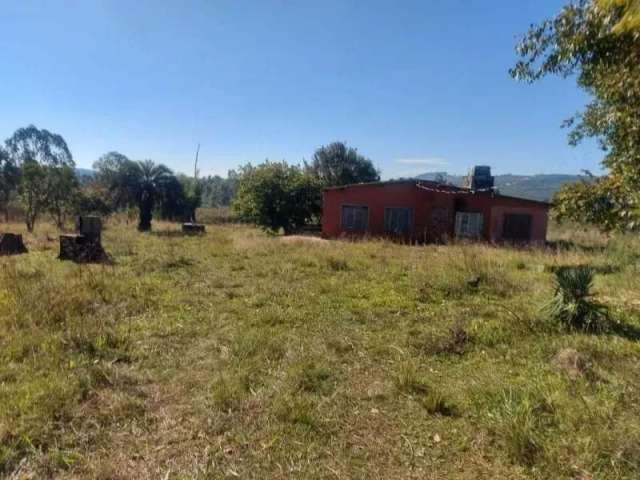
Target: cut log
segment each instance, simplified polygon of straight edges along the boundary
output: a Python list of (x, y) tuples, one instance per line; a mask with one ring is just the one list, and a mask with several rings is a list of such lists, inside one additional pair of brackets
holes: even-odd
[(22, 235), (9, 233), (0, 234), (0, 256), (16, 255), (28, 253), (27, 249), (23, 242)]
[(69, 260), (78, 263), (105, 263), (110, 261), (109, 257), (102, 247), (100, 242), (84, 235), (74, 235), (68, 234), (60, 236), (60, 253), (58, 258), (61, 260)]
[(182, 232), (186, 234), (204, 234), (205, 232), (205, 225), (201, 224), (191, 223), (183, 223), (182, 226)]

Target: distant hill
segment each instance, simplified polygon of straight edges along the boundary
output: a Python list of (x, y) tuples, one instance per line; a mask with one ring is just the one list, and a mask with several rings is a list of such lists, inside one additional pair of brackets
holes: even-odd
[[(577, 175), (555, 174), (520, 175), (505, 174), (503, 175), (495, 175), (495, 185), (501, 194), (512, 196), (542, 201), (549, 201), (555, 193), (565, 184), (570, 183), (574, 183), (587, 177)], [(433, 180), (442, 179), (446, 182), (454, 185), (461, 186), (465, 177), (462, 175), (450, 175), (445, 172), (432, 172), (419, 175), (415, 178), (426, 180)]]
[(94, 170), (82, 168), (76, 168), (75, 171), (77, 176), (80, 177), (92, 177), (94, 176), (96, 172)]

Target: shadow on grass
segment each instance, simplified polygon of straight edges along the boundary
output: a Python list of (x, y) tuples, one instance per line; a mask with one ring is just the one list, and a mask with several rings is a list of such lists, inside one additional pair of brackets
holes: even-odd
[(159, 237), (170, 238), (174, 238), (192, 236), (180, 230), (162, 230), (160, 231), (155, 231), (147, 232), (148, 234)]
[(605, 326), (605, 334), (613, 335), (633, 341), (640, 341), (640, 328), (634, 325), (628, 323), (620, 322), (609, 320)]
[(621, 266), (607, 263), (608, 264), (600, 265), (581, 264), (575, 265), (544, 265), (544, 272), (556, 273), (559, 271), (563, 270), (579, 268), (587, 268), (593, 271), (593, 273), (605, 275), (609, 274), (618, 273), (622, 270)]

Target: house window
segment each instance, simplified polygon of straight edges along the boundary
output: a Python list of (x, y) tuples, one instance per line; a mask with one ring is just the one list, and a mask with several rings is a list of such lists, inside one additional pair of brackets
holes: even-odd
[(368, 226), (368, 206), (356, 206), (344, 205), (342, 208), (342, 228), (344, 231), (363, 232), (367, 230)]
[(413, 210), (410, 208), (397, 208), (385, 208), (385, 232), (390, 234), (401, 235), (407, 234), (412, 231), (413, 217)]
[(529, 214), (505, 214), (503, 224), (503, 231), (502, 236), (504, 240), (519, 242), (524, 241), (529, 241), (531, 237), (531, 232), (532, 216)]
[(455, 235), (459, 238), (479, 238), (481, 235), (483, 227), (483, 217), (482, 213), (462, 212), (456, 212), (455, 231)]

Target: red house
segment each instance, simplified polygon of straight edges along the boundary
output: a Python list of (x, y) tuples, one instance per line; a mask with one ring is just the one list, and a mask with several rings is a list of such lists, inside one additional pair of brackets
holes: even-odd
[(548, 203), (501, 195), (492, 189), (476, 190), (452, 186), (424, 180), (393, 181), (350, 185), (325, 189), (323, 193), (323, 213), (322, 226), (323, 236), (331, 238), (346, 236), (373, 236), (398, 237), (408, 241), (421, 242), (437, 242), (455, 238), (480, 239), (491, 242), (504, 242), (541, 244), (545, 242), (549, 207)]

